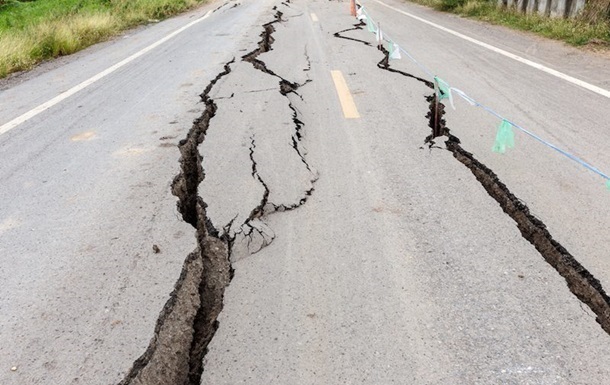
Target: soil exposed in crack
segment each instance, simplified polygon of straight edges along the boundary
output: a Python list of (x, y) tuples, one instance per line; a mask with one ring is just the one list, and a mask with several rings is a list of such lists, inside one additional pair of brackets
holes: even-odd
[(606, 333), (610, 334), (610, 299), (604, 290), (600, 282), (585, 268), (558, 242), (554, 240), (543, 222), (530, 213), (529, 207), (512, 194), (506, 185), (501, 182), (495, 173), (479, 161), (470, 153), (463, 149), (459, 143), (452, 140), (446, 140), (447, 149), (453, 153), (454, 157), (468, 168), (492, 198), (498, 202), (505, 213), (515, 221), (523, 237), (531, 243), (551, 266), (565, 279), (570, 290), (578, 299), (589, 307), (596, 315), (596, 320)]
[(169, 299), (158, 317), (153, 337), (145, 353), (135, 361), (132, 368), (119, 385), (138, 384), (166, 384), (199, 385), (203, 369), (203, 358), (207, 351), (207, 347), (219, 325), (216, 320), (222, 308), (224, 291), (231, 280), (233, 273), (230, 263), (231, 240), (225, 236), (221, 236), (206, 216), (206, 205), (202, 198), (198, 196), (198, 186), (205, 177), (198, 148), (204, 139), (210, 122), (217, 110), (216, 104), (209, 96), (210, 91), (219, 80), (230, 73), (233, 59), (224, 68), (208, 85), (201, 96), (205, 109), (201, 117), (196, 120), (185, 138), (179, 143), (181, 171), (175, 178), (172, 184), (172, 191), (178, 199), (177, 206), (185, 222), (191, 224), (196, 230), (197, 247), (186, 259), (180, 276)]
[[(233, 277), (233, 270), (230, 263), (231, 254), (236, 235), (229, 235), (235, 219), (218, 231), (206, 215), (207, 205), (198, 193), (200, 183), (204, 180), (205, 174), (199, 149), (204, 140), (211, 121), (217, 112), (217, 105), (209, 95), (216, 83), (231, 72), (232, 59), (224, 68), (206, 87), (200, 96), (205, 106), (203, 114), (196, 120), (185, 138), (179, 143), (181, 172), (173, 179), (172, 192), (178, 198), (177, 207), (184, 221), (192, 225), (196, 232), (196, 249), (187, 256), (176, 284), (157, 320), (153, 337), (144, 354), (136, 360), (128, 373), (119, 385), (141, 384), (146, 385), (159, 384), (200, 385), (203, 369), (203, 362), (208, 346), (218, 327), (218, 316), (223, 306), (224, 291)], [(296, 91), (301, 85), (284, 79), (268, 69), (265, 63), (256, 57), (272, 49), (274, 24), (282, 21), (282, 13), (278, 11), (273, 22), (264, 24), (258, 48), (242, 57), (260, 71), (280, 79), (278, 91), (289, 100), (289, 106), (293, 112), (295, 131), (293, 138), (293, 147), (309, 171), (313, 173), (299, 147), (303, 124), (298, 118), (297, 110), (290, 101), (289, 95), (294, 94), (300, 97)], [(258, 232), (264, 239), (274, 239), (260, 225), (253, 222), (266, 214), (265, 209), (270, 206), (273, 211), (284, 211), (296, 209), (305, 203), (314, 190), (313, 186), (318, 176), (311, 180), (312, 186), (299, 201), (291, 205), (275, 205), (268, 202), (270, 189), (258, 173), (254, 152), (256, 147), (255, 137), (251, 137), (250, 157), (252, 164), (252, 174), (265, 189), (261, 202), (252, 211), (243, 226), (249, 229), (243, 234), (251, 239), (254, 232)]]
[[(432, 135), (426, 138), (426, 143), (430, 143), (430, 147), (435, 144), (433, 138), (448, 134), (442, 129), (445, 125), (442, 116), (444, 113), (444, 105), (438, 101), (436, 91), (430, 95), (425, 97), (429, 105), (429, 111), (426, 116), (429, 121), (429, 125), (433, 131)], [(434, 83), (428, 80), (403, 71), (392, 68), (389, 63), (389, 52), (381, 45), (376, 48), (381, 51), (384, 56), (381, 61), (377, 63), (377, 67), (383, 70), (402, 75), (402, 76), (416, 80), (424, 84), (429, 88), (434, 89)], [(358, 30), (363, 30), (364, 22), (360, 22), (359, 24), (355, 24), (353, 28), (347, 29), (334, 33), (334, 37), (342, 39), (358, 42), (370, 47), (372, 47), (371, 43), (363, 40), (341, 35), (343, 33)]]
[[(445, 143), (447, 150), (451, 152), (456, 159), (471, 171), (477, 180), (491, 197), (496, 200), (506, 214), (515, 221), (524, 239), (531, 243), (546, 261), (550, 265), (564, 278), (570, 291), (583, 303), (587, 305), (596, 315), (596, 320), (605, 332), (610, 335), (610, 298), (604, 290), (600, 282), (565, 249), (560, 243), (555, 240), (547, 229), (545, 224), (531, 213), (527, 205), (517, 198), (492, 170), (477, 160), (473, 155), (462, 147), (460, 139), (451, 134), (444, 118), (445, 106), (438, 99), (436, 91), (431, 95), (425, 97), (429, 105), (429, 111), (426, 116), (432, 132), (424, 141), (434, 146), (434, 139), (440, 137), (446, 137)], [(434, 83), (405, 72), (391, 68), (389, 64), (389, 52), (382, 47), (378, 47), (384, 54), (384, 58), (377, 64), (378, 68), (416, 80), (423, 83), (430, 88), (434, 88)], [(356, 27), (335, 33), (335, 37), (360, 42), (368, 46), (367, 42), (338, 35), (343, 32), (360, 29)]]
[[(434, 92), (430, 95), (424, 97), (429, 105), (429, 110), (425, 117), (428, 119), (429, 126), (432, 130), (432, 134), (426, 138), (425, 143), (429, 143), (431, 147), (436, 143), (432, 139), (442, 136), (450, 136), (449, 130), (446, 130), (445, 121), (443, 117), (445, 105), (439, 102), (436, 92)], [(430, 81), (403, 71), (391, 68), (389, 61), (389, 51), (382, 47), (377, 48), (384, 54), (383, 58), (377, 65), (378, 68), (416, 80), (422, 83), (428, 87), (434, 90), (434, 83)], [(459, 142), (459, 139), (455, 138), (454, 139)]]
[(397, 73), (403, 76), (414, 79), (424, 84), (429, 88), (434, 89), (434, 83), (428, 80), (411, 74), (404, 71), (398, 70), (391, 67), (389, 63), (389, 52), (385, 48), (381, 47), (380, 51), (381, 50), (385, 57), (377, 64), (378, 68), (385, 70), (390, 72)]
[[(528, 206), (513, 194), (491, 169), (476, 159), (473, 154), (463, 149), (458, 138), (450, 134), (450, 130), (445, 125), (445, 120), (441, 119), (441, 130), (448, 138), (445, 142), (446, 147), (460, 163), (467, 167), (490, 196), (497, 201), (501, 208), (510, 218), (514, 220), (524, 239), (531, 243), (545, 260), (550, 265), (564, 278), (570, 291), (583, 303), (587, 305), (596, 315), (596, 320), (605, 332), (610, 335), (610, 299), (600, 283), (568, 250), (552, 237), (545, 224), (531, 213)], [(436, 137), (433, 133), (430, 137)]]
[[(273, 36), (275, 29), (274, 24), (283, 22), (281, 11), (277, 11), (275, 15), (275, 20), (263, 25), (263, 31), (257, 48), (242, 57), (242, 60), (251, 63), (256, 69), (279, 79), (279, 90), (280, 94), (288, 99), (288, 107), (293, 111), (293, 121), (295, 129), (295, 133), (292, 140), (292, 146), (309, 172), (315, 176), (310, 180), (312, 187), (304, 193), (303, 197), (298, 202), (291, 205), (281, 204), (277, 205), (268, 201), (269, 193), (269, 189), (256, 170), (256, 163), (254, 157), (255, 142), (253, 137), (250, 150), (250, 157), (252, 162), (253, 174), (264, 188), (265, 192), (260, 204), (253, 210), (245, 224), (249, 226), (249, 222), (256, 218), (268, 213), (266, 208), (271, 207), (270, 212), (279, 211), (286, 211), (293, 210), (305, 204), (315, 189), (314, 185), (317, 180), (317, 176), (305, 158), (298, 144), (302, 139), (302, 130), (304, 123), (298, 119), (298, 113), (288, 95), (293, 94), (303, 99), (297, 92), (298, 89), (311, 81), (310, 79), (301, 85), (296, 82), (292, 82), (280, 76), (267, 67), (266, 63), (259, 59), (258, 56), (272, 50), (275, 40)], [(305, 53), (309, 66), (303, 71), (309, 71), (311, 67), (306, 50)]]
[[(439, 101), (439, 98), (436, 91), (424, 97), (429, 106), (429, 110), (425, 117), (428, 119), (428, 126), (432, 129), (432, 133), (425, 140), (431, 147), (435, 145), (434, 138), (443, 136), (447, 136), (453, 141), (458, 143), (460, 142), (458, 138), (451, 135), (449, 131), (446, 127), (446, 122), (443, 117), (445, 113), (445, 105)], [(377, 65), (378, 68), (410, 78), (418, 81), (430, 88), (434, 90), (434, 83), (430, 81), (403, 71), (391, 68), (389, 62), (389, 51), (382, 47), (379, 48), (385, 56)]]

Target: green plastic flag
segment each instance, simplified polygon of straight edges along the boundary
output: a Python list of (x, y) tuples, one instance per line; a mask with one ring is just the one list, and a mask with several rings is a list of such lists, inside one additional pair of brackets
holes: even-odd
[(507, 148), (514, 148), (515, 143), (514, 140), (514, 133), (512, 128), (512, 124), (507, 121), (508, 120), (503, 120), (498, 128), (498, 129), (494, 145), (492, 149), (493, 152), (504, 154)]
[(450, 104), (455, 111), (455, 108), (451, 91), (451, 87), (443, 80), (436, 76), (434, 78), (437, 92), (438, 100), (449, 99)]
[(447, 98), (449, 98), (450, 93), (449, 88), (446, 82), (445, 82), (441, 79), (435, 75), (434, 79), (437, 86), (438, 94), (438, 99), (441, 100)]
[(606, 180), (606, 186), (609, 191), (610, 189), (610, 179)]
[(401, 59), (400, 48), (396, 43), (389, 41), (387, 45), (388, 49), (389, 55), (388, 54), (389, 59), (397, 60)]

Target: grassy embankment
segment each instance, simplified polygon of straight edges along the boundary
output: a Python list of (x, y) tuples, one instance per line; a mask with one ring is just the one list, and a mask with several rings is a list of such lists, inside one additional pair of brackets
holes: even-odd
[(513, 9), (503, 9), (496, 6), (497, 2), (492, 0), (409, 0), (411, 1), (443, 11), (449, 12), (476, 19), (525, 31), (529, 31), (548, 38), (564, 41), (572, 45), (579, 46), (591, 43), (603, 46), (610, 46), (610, 15), (594, 15), (586, 10), (584, 14), (574, 19), (551, 18), (535, 14), (526, 15)]
[(41, 61), (58, 56), (71, 54), (93, 44), (107, 39), (125, 29), (154, 20), (162, 19), (198, 5), (207, 0), (20, 0), (0, 0), (0, 79), (16, 71), (29, 69)]

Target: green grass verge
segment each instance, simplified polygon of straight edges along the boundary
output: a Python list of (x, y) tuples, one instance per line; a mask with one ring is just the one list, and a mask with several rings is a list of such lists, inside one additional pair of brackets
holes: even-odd
[(511, 9), (502, 9), (497, 7), (495, 1), (475, 0), (408, 0), (413, 2), (432, 7), (438, 10), (445, 11), (520, 30), (532, 32), (545, 37), (563, 41), (575, 46), (580, 46), (590, 43), (594, 43), (610, 46), (610, 21), (601, 21), (594, 23), (587, 23), (577, 18), (573, 19), (552, 18), (534, 14), (527, 15)]
[(125, 29), (154, 20), (159, 20), (191, 8), (207, 0), (32, 0), (34, 1), (0, 0), (0, 79), (11, 73), (29, 69), (44, 60), (73, 53), (93, 44), (107, 39)]

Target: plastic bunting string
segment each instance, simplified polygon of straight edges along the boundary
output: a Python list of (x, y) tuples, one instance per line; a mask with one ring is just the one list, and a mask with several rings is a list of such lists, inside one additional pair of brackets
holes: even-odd
[[(431, 78), (435, 77), (426, 67), (421, 64), (408, 52), (401, 47), (391, 39), (384, 31), (384, 37), (386, 41), (395, 44), (398, 50), (408, 57), (409, 59)], [(367, 22), (367, 28), (371, 33), (375, 33), (375, 23), (363, 6), (361, 6), (360, 10), (363, 17)]]
[[(610, 176), (601, 171), (597, 168), (574, 155), (545, 140), (508, 119), (507, 119), (489, 107), (480, 103), (468, 95), (463, 91), (456, 88), (452, 87), (446, 82), (436, 76), (426, 67), (415, 59), (410, 53), (400, 46), (384, 32), (383, 38), (388, 44), (390, 54), (396, 50), (404, 54), (434, 81), (435, 89), (440, 90), (439, 100), (446, 98), (450, 100), (451, 104), (454, 109), (452, 94), (453, 91), (472, 106), (478, 107), (501, 120), (493, 150), (495, 152), (503, 153), (507, 147), (512, 148), (514, 145), (514, 134), (511, 128), (515, 128), (535, 140), (559, 153), (605, 179), (605, 185), (610, 191)], [(377, 25), (363, 6), (359, 3), (360, 7), (359, 11), (366, 19), (369, 32), (377, 34)], [(497, 148), (499, 150), (503, 147), (503, 151), (496, 151), (496, 146), (501, 132), (504, 134), (500, 139), (508, 137), (504, 142), (504, 147), (501, 146)], [(510, 136), (507, 135), (510, 128)]]

